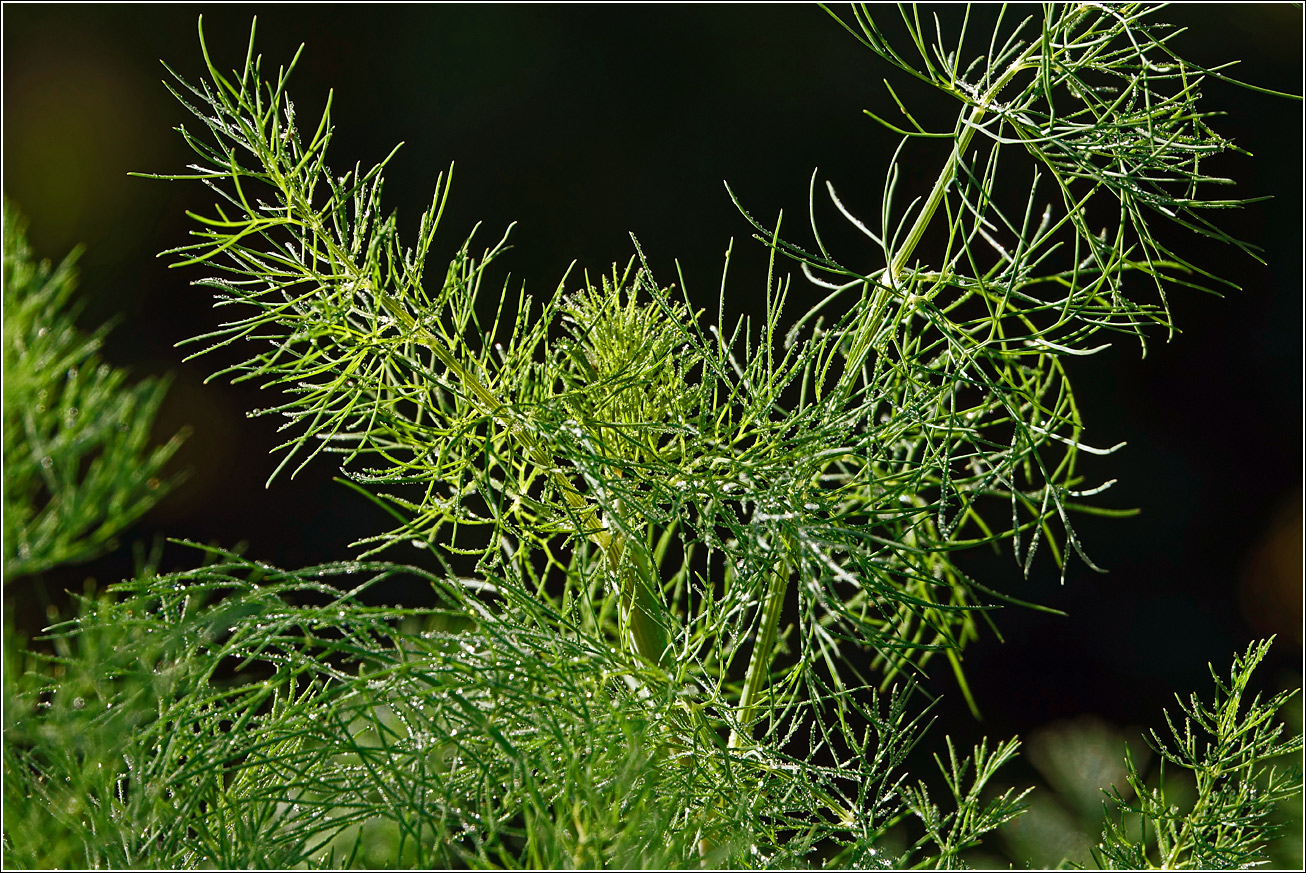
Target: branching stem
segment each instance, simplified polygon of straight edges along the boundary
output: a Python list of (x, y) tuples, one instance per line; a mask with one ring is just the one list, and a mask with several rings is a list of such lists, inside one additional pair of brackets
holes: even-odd
[[(987, 107), (1016, 74), (1030, 65), (1030, 57), (1037, 48), (1037, 44), (1029, 47), (998, 79), (980, 101), (965, 113), (952, 151), (902, 246), (892, 259), (889, 269), (889, 284), (896, 287), (897, 278), (918, 245), (956, 175), (957, 168), (972, 139), (975, 129), (986, 113)], [(769, 673), (789, 576), (787, 565), (783, 562), (772, 577), (763, 602), (758, 638), (751, 655), (743, 689), (737, 709), (737, 715), (741, 728), (746, 730), (753, 717)], [(729, 745), (735, 749), (742, 739), (737, 731), (731, 734)]]
[(431, 351), (462, 385), (482, 412), (500, 422), (526, 450), (532, 461), (548, 473), (571, 507), (582, 515), (582, 528), (607, 557), (611, 571), (617, 579), (623, 606), (623, 623), (628, 625), (630, 632), (622, 637), (639, 655), (654, 664), (662, 664), (667, 657), (667, 634), (660, 618), (666, 611), (660, 602), (660, 591), (656, 584), (656, 574), (646, 550), (628, 540), (625, 535), (598, 521), (596, 507), (581, 495), (530, 429), (506, 414), (507, 406), (451, 354), (441, 341), (420, 325), (388, 295), (378, 290), (377, 297), (390, 315), (414, 337)]
[(888, 281), (891, 286), (896, 287), (898, 278), (920, 241), (956, 175), (957, 168), (988, 108), (1007, 84), (1022, 70), (1034, 65), (1029, 59), (1039, 45), (1035, 43), (1010, 65), (987, 92), (966, 112), (962, 112), (962, 118), (952, 151), (904, 242), (892, 259), (888, 271)]

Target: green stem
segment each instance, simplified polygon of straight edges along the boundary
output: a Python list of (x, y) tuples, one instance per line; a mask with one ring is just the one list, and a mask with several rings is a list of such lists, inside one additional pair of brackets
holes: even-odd
[(977, 126), (987, 113), (986, 107), (990, 105), (1005, 86), (1021, 71), (1030, 65), (1030, 57), (1040, 45), (1037, 41), (1027, 49), (1020, 58), (1011, 64), (984, 95), (969, 109), (969, 115), (960, 125), (961, 129), (955, 138), (953, 150), (941, 171), (929, 195), (902, 245), (892, 258), (888, 270), (888, 283), (896, 288), (898, 278), (920, 241), (956, 175), (957, 168), (972, 139)]
[[(580, 494), (535, 435), (521, 422), (506, 414), (507, 406), (486, 387), (432, 334), (424, 328), (384, 292), (378, 291), (377, 296), (384, 307), (410, 334), (415, 335), (457, 379), (480, 410), (500, 422), (526, 450), (533, 463), (546, 470), (571, 507), (582, 514), (588, 537), (604, 551), (611, 570), (617, 578), (623, 613), (623, 642), (652, 664), (665, 665), (669, 655), (668, 638), (664, 622), (666, 611), (657, 582), (657, 576), (647, 549), (640, 544), (631, 542), (620, 532), (598, 522), (596, 508)], [(619, 501), (613, 510), (622, 515)]]
[[(390, 315), (434, 354), (464, 388), (481, 412), (495, 419), (506, 428), (525, 449), (532, 461), (547, 471), (573, 509), (584, 511), (590, 517), (596, 511), (564, 475), (533, 433), (505, 412), (508, 407), (476, 378), (434, 335), (420, 325), (386, 293), (378, 290), (376, 296)], [(595, 541), (606, 549), (609, 536)], [(600, 535), (591, 532), (592, 539)]]
[(666, 667), (670, 660), (670, 652), (665, 622), (666, 608), (661, 596), (657, 573), (647, 549), (641, 543), (633, 542), (618, 534), (614, 538), (613, 547), (618, 553), (610, 552), (610, 564), (618, 575), (622, 612), (623, 638), (627, 636), (635, 651), (651, 663)]
[[(1018, 73), (1029, 66), (1031, 56), (1040, 46), (1036, 42), (1010, 65), (976, 104), (971, 107), (954, 142), (954, 147), (901, 247), (892, 258), (888, 270), (888, 280), (891, 287), (896, 287), (898, 277), (918, 245), (956, 175), (957, 168), (973, 137), (976, 128), (986, 114), (986, 108)], [(788, 582), (788, 567), (783, 563), (772, 578), (763, 602), (757, 642), (752, 653), (737, 711), (738, 721), (742, 729), (747, 729), (753, 718), (766, 681), (769, 676), (775, 641)], [(743, 739), (738, 732), (732, 732), (728, 746), (735, 749)]]
[[(779, 623), (787, 590), (789, 575), (787, 562), (782, 562), (773, 575), (768, 586), (761, 609), (757, 639), (751, 655), (742, 693), (736, 711), (740, 730), (747, 731), (755, 714), (759, 700), (769, 675)], [(742, 737), (739, 731), (732, 731), (728, 745), (732, 750), (740, 745)]]

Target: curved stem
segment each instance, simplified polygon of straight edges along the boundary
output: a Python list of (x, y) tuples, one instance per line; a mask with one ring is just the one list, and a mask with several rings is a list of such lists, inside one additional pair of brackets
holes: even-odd
[(970, 108), (968, 116), (964, 112), (960, 131), (956, 136), (953, 149), (903, 244), (893, 257), (888, 268), (888, 280), (890, 285), (896, 288), (898, 277), (916, 248), (954, 179), (962, 157), (968, 148), (977, 126), (987, 113), (988, 107), (1007, 84), (1022, 70), (1030, 66), (1030, 57), (1040, 45), (1035, 43), (1007, 68), (986, 93)]
[[(420, 325), (388, 295), (378, 290), (377, 297), (390, 315), (432, 352), (466, 390), (481, 412), (499, 421), (526, 450), (532, 461), (546, 471), (561, 491), (570, 507), (583, 515), (582, 527), (592, 541), (602, 549), (617, 580), (622, 605), (623, 643), (653, 664), (663, 665), (669, 657), (668, 637), (665, 625), (666, 608), (661, 598), (656, 572), (647, 549), (640, 543), (631, 542), (624, 534), (597, 520), (597, 508), (578, 491), (534, 434), (519, 420), (506, 414), (506, 405), (472, 373), (432, 334)], [(619, 502), (614, 508), (619, 517), (622, 513)]]

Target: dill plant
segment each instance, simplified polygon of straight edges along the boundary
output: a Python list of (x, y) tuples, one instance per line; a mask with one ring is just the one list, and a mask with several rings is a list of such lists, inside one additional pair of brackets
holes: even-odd
[(58, 565), (88, 561), (112, 546), (117, 536), (176, 484), (162, 469), (184, 437), (182, 433), (161, 447), (148, 447), (150, 431), (167, 382), (148, 378), (127, 387), (126, 372), (100, 360), (98, 353), (109, 324), (88, 335), (75, 329), (76, 251), (57, 266), (35, 262), (28, 247), (23, 219), (7, 199), (3, 206), (4, 280), (4, 579), (36, 574)]
[[(597, 280), (567, 274), (549, 299), (484, 286), (508, 235), (485, 247), (469, 238), (441, 259), (437, 236), (453, 170), (442, 176), (408, 246), (381, 201), (385, 165), (332, 171), (330, 107), (302, 126), (286, 85), (299, 56), (267, 77), (252, 34), (242, 67), (224, 75), (199, 34), (209, 79), (173, 89), (200, 124), (180, 131), (199, 158), (179, 179), (202, 181), (217, 197), (175, 263), (201, 269), (228, 320), (196, 341), (202, 353), (230, 346), (254, 350), (220, 374), (281, 390), (269, 413), (285, 418), (277, 474), (328, 461), (395, 520), (348, 560), (290, 572), (198, 543), (200, 567), (166, 574), (149, 567), (47, 631), (51, 648), (24, 677), (6, 675), (5, 803), (33, 825), (5, 828), (5, 857), (18, 865), (157, 866), (958, 866), (983, 836), (1021, 813), (1023, 792), (986, 790), (1020, 745), (1015, 738), (939, 760), (949, 798), (942, 806), (903, 764), (927, 724), (916, 676), (940, 657), (970, 700), (960, 655), (995, 605), (1014, 599), (966, 574), (954, 556), (971, 548), (1007, 547), (1027, 573), (1041, 548), (1063, 568), (1072, 552), (1091, 567), (1072, 526), (1073, 513), (1119, 514), (1091, 502), (1112, 483), (1084, 481), (1079, 455), (1111, 452), (1087, 443), (1064, 361), (1169, 325), (1168, 290), (1224, 283), (1172, 252), (1155, 228), (1167, 222), (1251, 251), (1206, 218), (1240, 201), (1209, 198), (1202, 160), (1230, 149), (1195, 105), (1204, 70), (1175, 55), (1152, 7), (1064, 5), (1012, 22), (1005, 11), (983, 39), (903, 9), (899, 45), (865, 7), (836, 19), (877, 56), (960, 102), (952, 131), (881, 119), (903, 141), (940, 139), (950, 148), (932, 189), (906, 203), (890, 166), (878, 222), (856, 217), (827, 182), (824, 193), (881, 262), (870, 273), (843, 266), (811, 223), (813, 244), (800, 245), (744, 211), (770, 256), (762, 323), (728, 318), (724, 276), (715, 320), (650, 270), (642, 252)], [(1244, 864), (1261, 858), (1273, 803), (1297, 795), (1301, 775), (1266, 763), (1302, 749), (1272, 724), (1287, 698), (1241, 700), (1264, 643), (1242, 656), (1210, 709), (1194, 698), (1184, 713), (1215, 737), (1214, 753), (1182, 728), (1165, 760), (1198, 773), (1198, 801), (1179, 815), (1132, 770), (1095, 860), (1106, 866)], [(409, 608), (369, 606), (371, 589), (399, 576), (429, 586), (432, 604)], [(816, 304), (793, 315), (788, 263), (822, 293)], [(427, 567), (384, 562), (385, 550), (406, 542), (426, 548)], [(928, 233), (942, 240), (932, 265), (920, 262)], [(1130, 813), (1146, 821), (1142, 839), (1122, 823)], [(905, 845), (885, 836), (914, 820)]]

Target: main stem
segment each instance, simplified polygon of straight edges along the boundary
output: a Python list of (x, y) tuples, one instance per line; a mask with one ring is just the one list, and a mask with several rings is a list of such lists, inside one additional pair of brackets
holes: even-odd
[(963, 113), (959, 131), (954, 139), (954, 148), (936, 180), (935, 184), (902, 245), (892, 258), (888, 268), (888, 282), (893, 287), (897, 287), (897, 280), (920, 241), (956, 175), (957, 168), (969, 146), (978, 125), (987, 113), (987, 106), (993, 102), (1004, 87), (1022, 70), (1029, 66), (1031, 56), (1040, 45), (1036, 42), (1011, 64), (982, 97), (970, 108), (969, 115)]
[(773, 573), (762, 604), (758, 635), (751, 656), (736, 714), (739, 727), (731, 732), (727, 747), (733, 749), (739, 747), (744, 737), (750, 729), (760, 698), (769, 675), (779, 622), (788, 585), (789, 573), (787, 562), (782, 560), (780, 567)]
[[(660, 666), (667, 666), (670, 660), (667, 630), (663, 620), (666, 610), (661, 596), (658, 574), (646, 545), (617, 533), (613, 535), (609, 551), (609, 564), (618, 577), (619, 594), (621, 603), (621, 629), (623, 636), (641, 656)], [(620, 501), (615, 508), (617, 513), (623, 516)]]
[[(889, 287), (897, 287), (898, 279), (937, 211), (954, 179), (962, 158), (968, 149), (977, 127), (987, 113), (987, 107), (1018, 72), (1026, 68), (1039, 44), (1035, 43), (1010, 65), (976, 104), (962, 114), (953, 149), (902, 245), (890, 260), (887, 273)], [(736, 711), (739, 729), (730, 733), (729, 748), (737, 748), (743, 740), (740, 730), (747, 731), (754, 716), (769, 673), (789, 576), (787, 562), (781, 562), (773, 576), (764, 597), (758, 635), (749, 663), (742, 692)]]
[[(387, 294), (378, 290), (377, 297), (390, 315), (431, 351), (465, 389), (480, 410), (500, 422), (526, 450), (532, 462), (548, 472), (570, 506), (581, 514), (583, 528), (591, 540), (602, 549), (617, 580), (623, 615), (623, 642), (652, 664), (665, 665), (669, 657), (668, 636), (663, 620), (666, 611), (650, 556), (642, 544), (630, 542), (624, 534), (597, 520), (597, 509), (579, 493), (538, 438), (521, 422), (506, 414), (507, 406), (472, 373), (454, 357), (440, 340), (419, 324)], [(620, 502), (613, 508), (620, 514)]]

